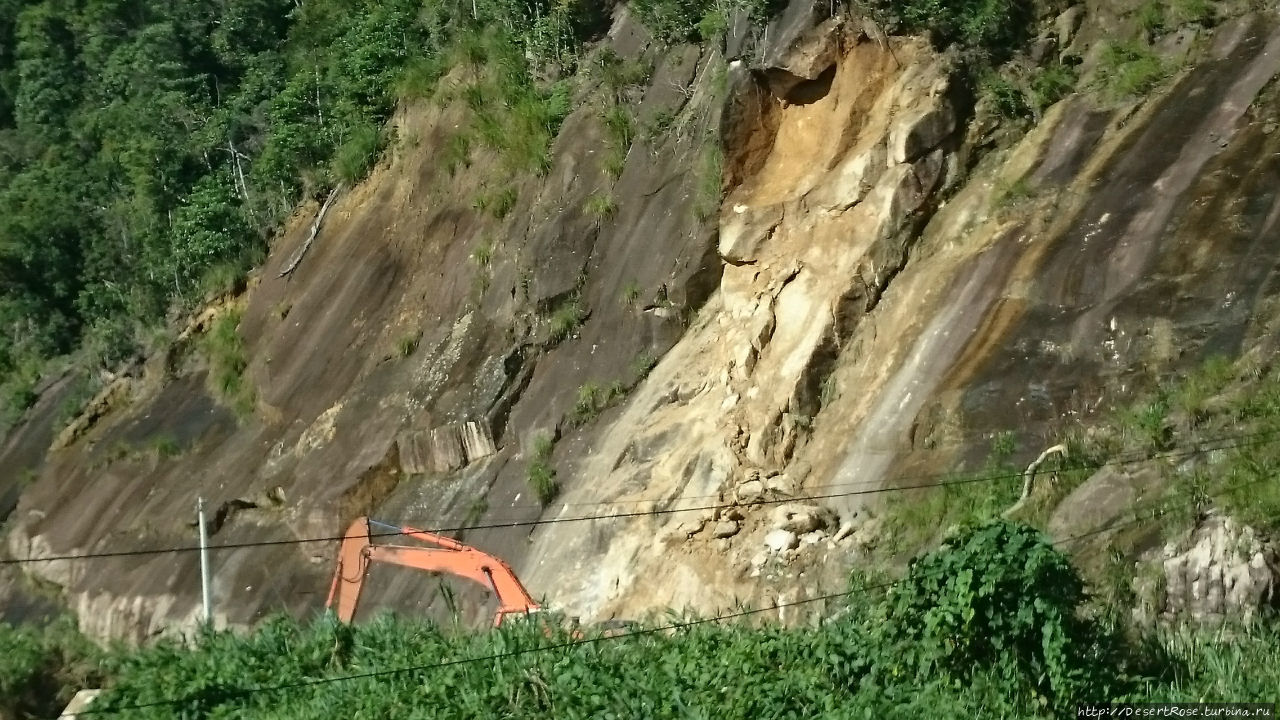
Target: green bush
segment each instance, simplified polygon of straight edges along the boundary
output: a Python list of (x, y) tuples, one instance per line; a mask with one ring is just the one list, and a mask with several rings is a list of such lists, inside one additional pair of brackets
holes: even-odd
[(101, 678), (97, 663), (102, 654), (93, 643), (78, 633), (73, 622), (65, 616), (44, 627), (15, 626), (0, 622), (0, 718), (55, 718), (78, 689), (100, 686)]
[(1031, 110), (1022, 91), (1014, 81), (994, 70), (990, 70), (981, 76), (979, 83), (979, 94), (986, 99), (996, 114), (1002, 117), (1012, 119), (1024, 119), (1031, 116)]
[(1065, 556), (1036, 530), (1002, 521), (993, 521), (957, 532), (936, 550), (911, 563), (907, 577), (891, 594), (881, 634), (886, 662), (875, 670), (878, 677), (939, 677), (952, 680), (957, 688), (971, 681), (979, 668), (994, 669), (1000, 694), (1009, 698), (1028, 698), (1036, 704), (1071, 712), (1077, 698), (1105, 698), (1114, 694), (1119, 642), (1100, 626), (1079, 616), (1085, 599), (1084, 583)]

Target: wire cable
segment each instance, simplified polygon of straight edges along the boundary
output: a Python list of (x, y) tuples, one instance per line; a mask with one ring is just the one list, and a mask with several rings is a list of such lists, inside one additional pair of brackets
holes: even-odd
[[(493, 522), (484, 524), (440, 528), (425, 531), (444, 536), (451, 533), (520, 528), (530, 528), (567, 523), (663, 516), (684, 513), (723, 510), (735, 507), (754, 507), (921, 490), (1021, 478), (1024, 473), (1019, 471), (972, 476), (948, 481), (910, 485), (886, 485), (854, 491), (755, 500), (748, 502), (733, 502), (678, 508), (674, 507), (593, 515)], [(1078, 465), (1067, 469), (1091, 470), (1186, 457), (1239, 448), (1280, 442), (1280, 430), (1262, 432), (1207, 440), (1198, 447), (1126, 459)], [(201, 551), (198, 545), (176, 547), (55, 555), (38, 558), (0, 558), (0, 566), (48, 562), (147, 556)], [(343, 540), (343, 535), (280, 540), (252, 541), (208, 545), (207, 550), (211, 551), (335, 542)], [(1203, 448), (1203, 444), (1235, 439), (1254, 438), (1272, 436), (1271, 440), (1240, 443)], [(370, 539), (406, 536), (406, 531), (370, 533)], [(955, 473), (934, 473), (897, 479), (950, 477)]]

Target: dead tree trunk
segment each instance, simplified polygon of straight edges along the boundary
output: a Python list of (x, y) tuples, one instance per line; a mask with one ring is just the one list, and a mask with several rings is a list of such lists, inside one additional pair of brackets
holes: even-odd
[(1033, 487), (1034, 478), (1040, 467), (1051, 455), (1057, 455), (1064, 459), (1068, 457), (1066, 444), (1059, 444), (1046, 449), (1033, 461), (1027, 467), (1023, 474), (1023, 486), (1021, 495), (1019, 500), (1002, 514), (1003, 517), (1008, 518), (1022, 508), (1030, 497)]
[(322, 205), (310, 229), (310, 234), (288, 266), (278, 274), (278, 278), (282, 278), (292, 273), (299, 265), (318, 234), (324, 217), (333, 201), (341, 188), (341, 184), (332, 190)]

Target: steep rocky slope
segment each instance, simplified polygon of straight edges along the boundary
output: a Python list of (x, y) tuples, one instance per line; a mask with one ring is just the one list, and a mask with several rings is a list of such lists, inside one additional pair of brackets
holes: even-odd
[[(1055, 103), (1025, 136), (991, 135), (991, 116), (957, 61), (920, 38), (886, 37), (874, 23), (797, 0), (766, 31), (714, 48), (661, 47), (622, 9), (605, 44), (624, 59), (654, 63), (652, 78), (619, 93), (639, 126), (665, 129), (636, 134), (616, 181), (605, 166), (612, 135), (600, 116), (607, 88), (586, 86), (561, 132), (547, 176), (504, 178), (498, 158), (483, 156), (451, 175), (442, 160), (467, 111), (460, 100), (405, 106), (393, 121), (400, 141), (367, 181), (337, 197), (298, 269), (282, 278), (309, 233), (317, 207), (303, 207), (247, 290), (194, 319), (172, 349), (114, 383), (65, 433), (52, 426), (60, 390), (55, 381), (4, 446), (5, 496), (21, 496), (10, 518), (9, 551), (19, 558), (190, 545), (196, 495), (221, 508), (214, 541), (232, 543), (336, 536), (359, 513), (421, 527), (489, 526), (538, 520), (563, 522), (465, 530), (464, 539), (508, 559), (535, 593), (589, 621), (681, 606), (702, 610), (841, 590), (861, 551), (875, 540), (878, 490), (979, 457), (995, 433), (1015, 430), (1029, 460), (1072, 425), (1106, 412), (1153, 378), (1267, 341), (1277, 255), (1275, 76), (1280, 69), (1280, 28), (1269, 13), (1240, 13), (1211, 32), (1182, 34), (1194, 63), (1145, 101), (1112, 101), (1088, 91)], [(194, 553), (32, 563), (27, 571), (58, 585), (90, 633), (139, 639), (195, 620), (199, 597)], [(242, 625), (274, 610), (313, 611), (323, 603), (334, 545), (321, 542), (237, 548), (216, 553), (219, 622)], [(198, 336), (227, 312), (238, 312), (257, 407), (241, 419), (210, 396)], [(451, 597), (422, 574), (376, 568), (364, 608), (441, 609)], [(1088, 35), (1112, 19), (1091, 6), (1082, 20), (1043, 23), (1062, 48), (1084, 54), (1084, 71), (1099, 62)], [(560, 494), (544, 508), (529, 485), (530, 464), (553, 464)], [(474, 207), (475, 199), (511, 182), (519, 193), (503, 220)], [(725, 195), (717, 213), (708, 210), (717, 176)], [(481, 602), (463, 602), (470, 618), (487, 616)]]

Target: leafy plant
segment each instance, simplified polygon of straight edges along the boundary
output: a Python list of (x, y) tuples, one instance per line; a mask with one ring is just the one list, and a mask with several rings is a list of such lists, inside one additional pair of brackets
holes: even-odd
[(1022, 46), (1028, 36), (1032, 19), (1031, 4), (1010, 0), (859, 0), (855, 4), (859, 9), (873, 17), (891, 32), (930, 33), (939, 45), (957, 44), (995, 58), (1007, 57)]
[(651, 370), (656, 366), (658, 359), (653, 353), (645, 351), (639, 354), (633, 359), (628, 370), (637, 383), (648, 375)]
[(1031, 110), (1022, 91), (1014, 81), (996, 71), (992, 70), (983, 74), (979, 81), (979, 91), (982, 97), (986, 98), (990, 105), (999, 116), (1010, 119), (1024, 119), (1030, 117)]
[(491, 265), (493, 254), (493, 246), (490, 240), (486, 239), (478, 243), (472, 254), (472, 258), (481, 269), (486, 269)]
[(997, 185), (995, 203), (998, 208), (1008, 208), (1016, 205), (1032, 197), (1034, 192), (1030, 183), (1025, 177), (1020, 177), (1012, 181), (1002, 182)]
[(709, 141), (704, 144), (699, 159), (697, 171), (697, 182), (693, 207), (695, 216), (698, 220), (706, 220), (718, 211), (723, 196), (723, 152), (718, 143)]
[(1025, 697), (1066, 711), (1079, 697), (1109, 697), (1114, 690), (1114, 676), (1105, 669), (1118, 664), (1117, 642), (1100, 626), (1079, 616), (1085, 597), (1084, 584), (1066, 557), (1037, 531), (1000, 520), (963, 529), (943, 542), (939, 548), (912, 562), (905, 581), (891, 592), (882, 637), (891, 659), (877, 670), (877, 675), (929, 677), (938, 672), (961, 683), (971, 680), (976, 668), (995, 668), (1001, 694), (1012, 698)]

